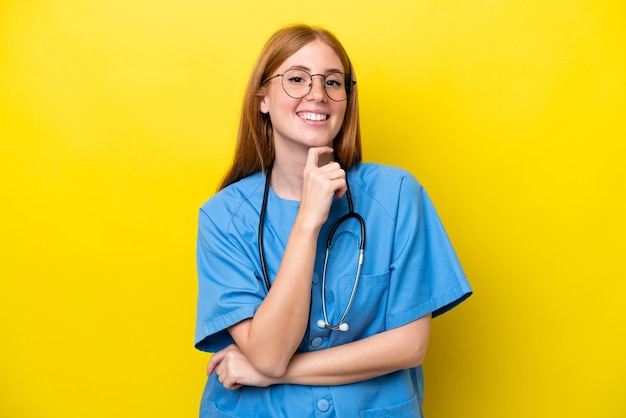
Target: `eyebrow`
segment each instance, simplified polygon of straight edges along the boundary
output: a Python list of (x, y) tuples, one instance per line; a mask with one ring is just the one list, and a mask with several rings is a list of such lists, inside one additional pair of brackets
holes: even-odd
[[(293, 65), (283, 71), (294, 70), (303, 70), (308, 72), (311, 73), (312, 71), (309, 67), (301, 65)], [(339, 72), (343, 73), (344, 71), (340, 69), (336, 68), (331, 68), (326, 70), (324, 74), (328, 74), (334, 72)]]

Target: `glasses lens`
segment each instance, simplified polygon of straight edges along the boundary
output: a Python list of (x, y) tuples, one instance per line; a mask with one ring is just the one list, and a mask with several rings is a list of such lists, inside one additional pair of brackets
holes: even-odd
[(326, 93), (331, 100), (337, 101), (341, 101), (346, 100), (347, 96), (346, 86), (346, 77), (344, 73), (338, 72), (333, 72), (326, 75), (325, 80), (324, 86)]
[(286, 93), (293, 98), (301, 98), (305, 96), (309, 93), (311, 86), (311, 79), (310, 75), (306, 72), (301, 70), (287, 70), (284, 74), (282, 78), (283, 87)]

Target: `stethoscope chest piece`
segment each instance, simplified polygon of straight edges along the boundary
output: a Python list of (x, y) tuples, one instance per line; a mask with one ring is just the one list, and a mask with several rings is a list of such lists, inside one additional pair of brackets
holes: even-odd
[(318, 328), (335, 330), (344, 331), (344, 332), (349, 330), (349, 325), (346, 321), (341, 323), (336, 327), (335, 327), (331, 325), (324, 320), (322, 319), (321, 319), (317, 321), (317, 326), (320, 327)]

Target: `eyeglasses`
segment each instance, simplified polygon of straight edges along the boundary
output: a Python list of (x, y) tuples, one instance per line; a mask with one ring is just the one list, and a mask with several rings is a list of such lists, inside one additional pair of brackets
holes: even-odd
[(295, 99), (299, 99), (308, 95), (312, 88), (312, 77), (317, 76), (323, 77), (323, 89), (328, 98), (334, 101), (340, 102), (347, 99), (349, 91), (356, 83), (356, 81), (351, 80), (347, 74), (338, 71), (334, 71), (327, 74), (311, 74), (306, 71), (299, 69), (290, 69), (281, 74), (277, 74), (264, 80), (261, 84), (264, 84), (273, 79), (278, 77), (282, 77), (282, 85), (283, 89), (287, 95)]

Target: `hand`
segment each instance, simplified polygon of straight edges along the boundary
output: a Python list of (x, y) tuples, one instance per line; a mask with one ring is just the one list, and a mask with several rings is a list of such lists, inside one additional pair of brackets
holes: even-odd
[(216, 372), (218, 376), (218, 380), (223, 384), (226, 389), (234, 390), (244, 386), (268, 387), (272, 382), (272, 379), (261, 374), (250, 364), (244, 355), (236, 345), (233, 344), (213, 354), (207, 366), (207, 375), (211, 375), (211, 373)]
[(342, 197), (347, 190), (346, 173), (341, 167), (339, 163), (332, 161), (319, 167), (320, 157), (333, 153), (333, 149), (329, 147), (314, 147), (309, 149), (307, 160), (303, 174), (303, 188), (300, 209), (315, 225), (320, 226), (327, 220), (329, 210), (332, 203), (333, 196)]

